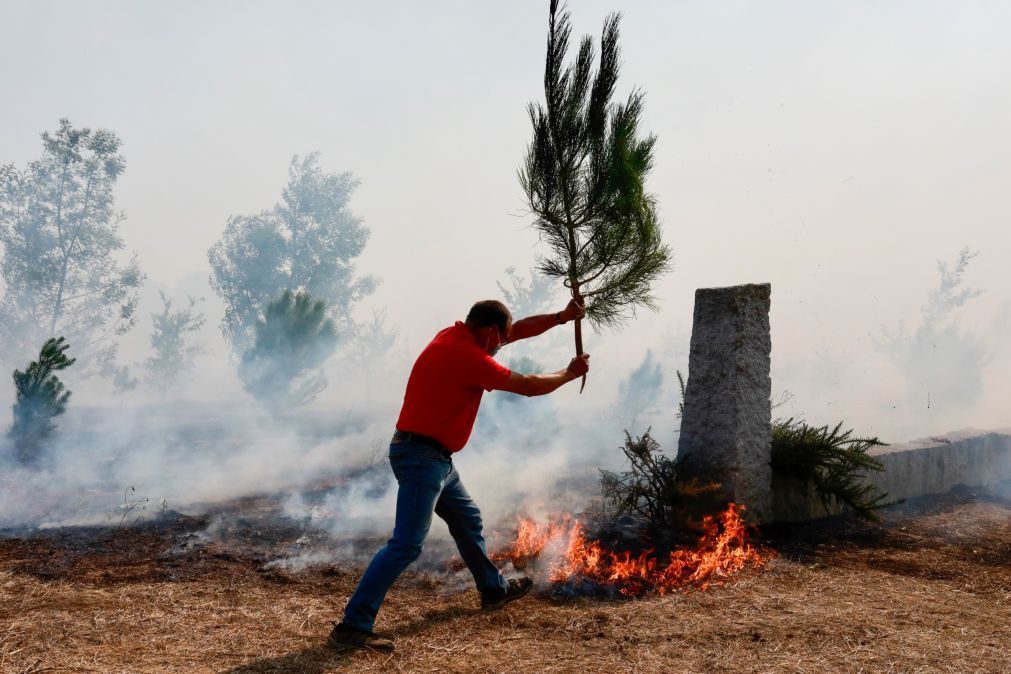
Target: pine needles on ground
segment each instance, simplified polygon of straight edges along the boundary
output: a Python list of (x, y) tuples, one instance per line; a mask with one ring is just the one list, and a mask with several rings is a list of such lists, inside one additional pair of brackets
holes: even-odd
[(838, 502), (853, 508), (858, 515), (871, 520), (878, 519), (873, 510), (884, 505), (887, 494), (880, 493), (863, 479), (867, 471), (883, 471), (883, 464), (867, 453), (871, 447), (886, 445), (877, 438), (852, 438), (853, 429), (842, 431), (842, 421), (829, 431), (829, 426), (813, 427), (804, 422), (790, 418), (774, 422), (772, 432), (772, 468), (774, 472), (793, 477), (804, 483), (812, 484), (826, 508)]

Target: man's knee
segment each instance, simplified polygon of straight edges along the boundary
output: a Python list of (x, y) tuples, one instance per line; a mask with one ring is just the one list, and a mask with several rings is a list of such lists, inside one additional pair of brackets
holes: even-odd
[(465, 509), (457, 510), (444, 514), (439, 514), (447, 523), (451, 532), (454, 536), (458, 534), (465, 534), (471, 536), (481, 536), (483, 529), (483, 521), (479, 510), (475, 507)]
[(398, 536), (395, 532), (393, 537), (387, 543), (387, 547), (392, 555), (396, 556), (399, 559), (403, 559), (409, 561), (413, 561), (419, 557), (423, 548), (424, 539), (419, 540)]

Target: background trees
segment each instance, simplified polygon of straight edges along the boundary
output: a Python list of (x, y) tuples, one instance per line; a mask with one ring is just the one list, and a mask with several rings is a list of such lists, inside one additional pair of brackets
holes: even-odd
[(103, 129), (74, 128), (68, 119), (62, 119), (56, 133), (42, 133), (43, 156), (20, 171), (12, 165), (0, 166), (0, 241), (4, 245), (1, 273), (6, 287), (0, 305), (0, 338), (14, 356), (25, 357), (50, 336), (63, 335), (79, 350), (81, 360), (94, 365), (115, 355), (116, 344), (108, 338), (125, 333), (135, 324), (138, 289), (144, 280), (135, 257), (123, 267), (115, 260), (115, 253), (125, 247), (117, 231), (124, 214), (114, 211), (113, 189), (126, 164), (119, 152), (120, 140), (113, 132)]
[(144, 365), (147, 375), (147, 384), (164, 394), (192, 364), (192, 359), (203, 350), (200, 346), (187, 343), (188, 335), (200, 329), (205, 323), (204, 315), (195, 308), (201, 300), (190, 296), (186, 308), (173, 309), (171, 300), (164, 293), (159, 292), (164, 307), (160, 313), (152, 315), (153, 327), (150, 341), (154, 354), (145, 360)]
[(983, 291), (964, 286), (964, 276), (975, 253), (963, 247), (952, 264), (942, 260), (937, 261), (939, 284), (928, 292), (926, 304), (922, 306), (920, 323), (912, 332), (903, 322), (893, 329), (886, 327), (875, 337), (875, 347), (890, 359), (907, 382), (910, 407), (924, 416), (931, 407), (949, 410), (963, 409), (976, 402), (982, 393), (984, 369), (991, 355), (982, 336), (960, 324), (960, 310)]
[(254, 344), (243, 354), (239, 369), (244, 388), (274, 411), (280, 411), (307, 403), (326, 387), (326, 376), (317, 369), (333, 351), (337, 338), (337, 331), (333, 320), (326, 317), (326, 307), (323, 301), (314, 299), (304, 291), (293, 292), (286, 289), (278, 299), (268, 303), (262, 319), (256, 323)]
[(224, 235), (207, 253), (212, 269), (211, 284), (225, 302), (226, 311), (221, 330), (239, 356), (255, 342), (255, 328), (269, 302), (278, 298), (285, 289), (303, 290), (324, 303), (326, 315), (342, 335), (355, 329), (350, 313), (357, 301), (373, 292), (378, 282), (373, 276), (356, 276), (355, 260), (364, 250), (370, 231), (349, 211), (348, 205), (357, 183), (349, 173), (325, 173), (318, 165), (319, 153), (313, 152), (304, 158), (294, 157), (289, 168), (289, 180), (280, 200), (273, 208), (251, 216), (236, 216), (229, 219)]
[(393, 335), (385, 329), (384, 315), (375, 313), (372, 320), (359, 323), (351, 316), (356, 302), (373, 292), (379, 281), (374, 276), (357, 276), (355, 262), (368, 241), (369, 230), (347, 208), (357, 183), (349, 173), (325, 173), (318, 165), (319, 154), (314, 152), (302, 159), (294, 156), (289, 169), (289, 180), (277, 205), (256, 215), (231, 217), (222, 238), (207, 252), (212, 269), (211, 284), (224, 301), (226, 309), (221, 329), (240, 361), (239, 373), (247, 390), (273, 409), (306, 403), (326, 386), (326, 378), (317, 369), (334, 351), (339, 339), (353, 361), (374, 357), (392, 345)]

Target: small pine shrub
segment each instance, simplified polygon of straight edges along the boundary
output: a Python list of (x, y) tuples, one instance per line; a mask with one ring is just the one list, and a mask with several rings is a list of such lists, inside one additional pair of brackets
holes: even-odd
[(43, 445), (55, 429), (54, 418), (64, 413), (71, 394), (53, 373), (65, 369), (74, 363), (76, 359), (68, 358), (65, 353), (69, 347), (62, 336), (48, 339), (41, 348), (38, 360), (31, 362), (24, 372), (15, 369), (13, 376), (16, 389), (16, 399), (13, 409), (14, 421), (7, 434), (12, 441), (16, 457), (20, 463), (29, 465), (37, 462)]
[(600, 469), (600, 483), (605, 509), (615, 517), (629, 515), (643, 519), (655, 537), (662, 537), (695, 528), (700, 514), (712, 511), (718, 506), (710, 500), (720, 489), (719, 483), (703, 483), (695, 478), (688, 480), (678, 479), (679, 460), (665, 456), (659, 444), (647, 431), (638, 438), (625, 431), (626, 440), (621, 448), (629, 463), (629, 470), (618, 473)]
[(842, 431), (842, 421), (830, 430), (828, 426), (814, 427), (804, 422), (790, 418), (774, 422), (772, 430), (772, 468), (775, 473), (792, 477), (803, 483), (812, 484), (826, 509), (839, 502), (850, 507), (860, 516), (872, 520), (878, 519), (875, 510), (885, 505), (887, 494), (879, 493), (875, 487), (865, 482), (864, 475), (869, 471), (883, 471), (883, 464), (867, 453), (871, 447), (886, 445), (877, 438), (852, 438), (853, 429)]

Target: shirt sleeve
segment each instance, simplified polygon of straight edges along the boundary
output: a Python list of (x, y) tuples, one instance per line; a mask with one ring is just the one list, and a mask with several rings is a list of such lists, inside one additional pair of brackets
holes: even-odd
[(479, 349), (468, 349), (468, 354), (465, 360), (464, 373), (468, 384), (479, 386), (487, 391), (491, 391), (497, 389), (503, 385), (511, 374), (511, 370), (493, 359), (490, 355)]

